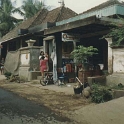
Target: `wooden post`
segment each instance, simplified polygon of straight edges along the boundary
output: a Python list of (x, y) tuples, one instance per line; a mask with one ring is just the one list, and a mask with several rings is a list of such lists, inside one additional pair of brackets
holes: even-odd
[[(74, 61), (75, 71), (74, 69), (75, 73), (75, 80), (76, 82), (76, 78), (77, 74), (76, 76), (77, 72), (77, 67), (75, 63), (75, 59)], [(76, 42), (73, 41), (74, 50), (76, 47)]]

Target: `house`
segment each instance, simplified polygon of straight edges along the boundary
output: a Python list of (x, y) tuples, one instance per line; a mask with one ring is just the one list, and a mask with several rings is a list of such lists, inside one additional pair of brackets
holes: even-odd
[(75, 12), (66, 7), (62, 6), (60, 7), (59, 7), (50, 11), (49, 11), (45, 9), (40, 10), (36, 15), (29, 19), (25, 20), (19, 25), (12, 30), (0, 39), (0, 42), (2, 42), (3, 48), (1, 52), (2, 56), (3, 57), (5, 58), (8, 51), (13, 51), (17, 50), (22, 47), (26, 47), (28, 45), (24, 42), (29, 39), (37, 40), (36, 41), (35, 46), (42, 46), (43, 44), (42, 40), (44, 36), (44, 29), (46, 29), (55, 25), (55, 22), (64, 20), (74, 16), (77, 15)]
[[(77, 15), (75, 12), (66, 7), (62, 6), (60, 7), (59, 7), (50, 11), (43, 9), (40, 11), (33, 17), (24, 21), (18, 26), (4, 36), (3, 36), (1, 40), (3, 47), (2, 51), (1, 52), (2, 57), (4, 58), (6, 57), (5, 67), (7, 71), (9, 71), (13, 73), (18, 74), (26, 78), (26, 80), (28, 80), (29, 75), (33, 74), (30, 72), (34, 70), (34, 67), (38, 72), (38, 74), (40, 74), (39, 69), (39, 61), (38, 57), (40, 53), (40, 47), (42, 50), (44, 34), (44, 29), (54, 26), (56, 21), (60, 21), (64, 19), (67, 19), (76, 15)], [(34, 40), (36, 41), (34, 44), (35, 47), (27, 47), (27, 43), (24, 41), (30, 42), (34, 42)], [(35, 78), (37, 76), (36, 74)], [(7, 58), (6, 56), (7, 54)]]
[[(97, 69), (97, 65), (99, 64), (103, 64), (104, 66), (104, 70), (108, 72), (110, 76), (107, 76), (107, 81), (109, 82), (122, 83), (123, 85), (123, 75), (124, 71), (123, 62), (124, 64), (123, 57), (124, 55), (123, 48), (111, 48), (110, 46), (112, 42), (112, 38), (110, 38), (102, 39), (102, 37), (108, 33), (113, 26), (110, 24), (115, 23), (122, 23), (122, 21), (118, 19), (118, 15), (122, 17), (124, 16), (124, 3), (117, 0), (108, 0), (108, 1), (101, 4), (82, 13), (74, 17), (64, 20), (57, 22), (56, 21), (56, 26), (44, 30), (44, 35), (55, 36), (53, 37), (44, 38), (44, 40), (48, 41), (49, 40), (55, 39), (56, 44), (57, 62), (57, 69), (61, 68), (63, 63), (65, 64), (65, 63), (69, 64), (71, 61), (70, 56), (69, 56), (72, 49), (76, 46), (80, 45), (89, 46), (93, 46), (97, 48), (98, 50), (98, 54), (93, 56), (89, 61), (93, 66), (94, 67), (96, 71)], [(63, 41), (63, 33), (66, 34), (66, 38), (69, 37), (78, 37), (79, 41), (80, 42), (75, 42), (74, 40), (70, 40), (74, 42), (67, 42), (67, 40)], [(93, 73), (93, 75), (99, 75), (97, 71)], [(47, 47), (47, 42), (45, 42)], [(121, 54), (121, 56), (118, 55)], [(65, 39), (65, 34), (64, 37)]]
[[(54, 19), (54, 21), (51, 21), (52, 25), (52, 26), (47, 27), (47, 26), (44, 28), (43, 24), (41, 29), (39, 25), (50, 21), (46, 20), (50, 17), (46, 16), (43, 22), (44, 23), (38, 23), (40, 22), (35, 20), (35, 26), (31, 27), (29, 26), (28, 30), (31, 38), (32, 34), (35, 36), (42, 36), (42, 40), (39, 43), (39, 46), (44, 46), (44, 51), (50, 54), (52, 51), (56, 53), (55, 58), (55, 63), (53, 64), (54, 68), (54, 71), (58, 70), (58, 72), (59, 72), (61, 68), (67, 64), (73, 63), (73, 61), (70, 57), (70, 53), (73, 49), (76, 46), (80, 45), (89, 46), (93, 46), (97, 48), (98, 50), (98, 54), (93, 56), (89, 61), (95, 71), (91, 74), (100, 75), (99, 71), (97, 71), (98, 69), (98, 64), (103, 64), (104, 66), (104, 70), (108, 71), (109, 75), (110, 74), (107, 78), (108, 81), (113, 82), (113, 80), (117, 82), (122, 83), (123, 76), (122, 76), (120, 81), (118, 74), (120, 75), (123, 74), (124, 70), (123, 65), (123, 49), (118, 48), (118, 49), (111, 48), (110, 45), (112, 42), (112, 38), (110, 38), (102, 39), (102, 37), (108, 33), (112, 27), (111, 23), (123, 23), (117, 18), (117, 14), (118, 15), (122, 17), (124, 16), (124, 3), (117, 0), (107, 0), (109, 1), (103, 3), (84, 12), (80, 14), (75, 16), (75, 12), (72, 18), (72, 16), (68, 18), (61, 18), (61, 20), (57, 20), (59, 17), (55, 19), (52, 17), (49, 19)], [(19, 37), (20, 38), (21, 37), (26, 38), (28, 34), (24, 34)], [(3, 40), (3, 44), (6, 43), (12, 39), (5, 40), (7, 39)], [(48, 15), (53, 12), (52, 11), (47, 13), (46, 15)], [(72, 72), (74, 72), (74, 65), (71, 71)], [(121, 52), (121, 57), (117, 55)], [(65, 13), (63, 12), (62, 16), (65, 16)], [(71, 72), (68, 76), (73, 75)], [(37, 46), (38, 42), (36, 42), (37, 44), (33, 44)], [(68, 38), (72, 38), (71, 40)], [(72, 41), (74, 42), (69, 42)]]

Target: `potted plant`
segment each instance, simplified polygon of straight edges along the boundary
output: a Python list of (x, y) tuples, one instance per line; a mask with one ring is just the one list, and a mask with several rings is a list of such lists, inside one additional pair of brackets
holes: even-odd
[(83, 82), (84, 82), (88, 75), (86, 74), (85, 74), (85, 78), (82, 74), (84, 74), (85, 72), (89, 72), (88, 73), (90, 72), (86, 70), (88, 70), (88, 65), (87, 61), (89, 57), (94, 56), (92, 55), (97, 54), (98, 49), (93, 47), (93, 46), (86, 47), (79, 45), (81, 46), (77, 46), (71, 53), (72, 58), (73, 58), (76, 65), (76, 66), (81, 65), (82, 66), (82, 70), (80, 70), (80, 72), (78, 74), (79, 79)]
[(76, 65), (80, 65), (81, 64), (84, 68), (85, 70), (85, 66), (87, 63), (88, 58), (94, 55), (94, 54), (98, 54), (96, 53), (98, 50), (98, 49), (93, 47), (93, 46), (86, 47), (79, 45), (81, 46), (77, 46), (71, 53), (71, 55), (74, 60), (76, 64)]

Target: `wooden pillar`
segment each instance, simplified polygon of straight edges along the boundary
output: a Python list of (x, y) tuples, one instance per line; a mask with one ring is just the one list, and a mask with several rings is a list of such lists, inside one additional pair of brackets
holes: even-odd
[(111, 74), (113, 73), (113, 55), (112, 48), (110, 46), (112, 43), (112, 38), (104, 38), (107, 40), (108, 44), (108, 73)]
[(9, 50), (9, 41), (7, 44), (7, 54)]
[(76, 42), (73, 41), (74, 50), (76, 47)]
[(0, 42), (0, 61), (1, 59), (1, 53), (2, 49), (1, 51), (2, 46)]
[(47, 50), (47, 45), (46, 40), (43, 40), (43, 50), (46, 54)]
[(21, 38), (20, 44), (20, 48), (22, 48), (22, 40)]

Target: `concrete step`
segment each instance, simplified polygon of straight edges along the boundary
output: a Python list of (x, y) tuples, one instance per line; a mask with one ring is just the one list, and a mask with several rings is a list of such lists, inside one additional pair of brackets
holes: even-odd
[(37, 80), (41, 80), (42, 78), (42, 76), (37, 76)]

